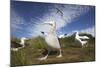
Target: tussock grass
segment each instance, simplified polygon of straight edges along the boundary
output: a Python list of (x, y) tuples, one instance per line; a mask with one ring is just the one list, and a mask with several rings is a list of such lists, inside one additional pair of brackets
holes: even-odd
[[(63, 57), (61, 58), (56, 58), (57, 54), (58, 53), (55, 53), (48, 56), (50, 57), (46, 58), (48, 59), (44, 61), (40, 61), (36, 59), (39, 58), (45, 55), (42, 54), (45, 48), (46, 49), (48, 47), (44, 39), (40, 37), (34, 38), (32, 38), (26, 41), (26, 42), (28, 45), (24, 48), (23, 48), (16, 52), (12, 51), (11, 52), (11, 67), (17, 66), (30, 65), (44, 64), (48, 64), (61, 63), (67, 63), (78, 62), (82, 62), (95, 61), (95, 38), (90, 37), (92, 38), (88, 41), (88, 45), (90, 46), (83, 48), (81, 48), (80, 44), (76, 43), (75, 42), (74, 38), (72, 35), (71, 37), (67, 37), (65, 38), (59, 39), (61, 44), (63, 55)], [(18, 42), (19, 42), (19, 39), (14, 38), (10, 39)]]

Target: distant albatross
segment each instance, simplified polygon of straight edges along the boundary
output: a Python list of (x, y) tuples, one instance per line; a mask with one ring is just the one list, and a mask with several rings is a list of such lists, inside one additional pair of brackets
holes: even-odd
[[(75, 39), (80, 42), (82, 46), (82, 49), (86, 43), (87, 44), (88, 41), (86, 40), (90, 38), (86, 36), (79, 36), (79, 32), (78, 31), (75, 31)], [(87, 46), (88, 46), (88, 45)]]
[[(59, 50), (59, 55), (56, 57), (58, 58), (62, 57), (62, 53), (61, 48), (59, 41), (57, 37), (56, 30), (56, 22), (54, 21), (49, 21), (51, 22), (47, 22), (43, 24), (47, 24), (51, 26), (51, 30), (50, 28), (49, 32), (46, 33), (46, 35), (45, 34), (45, 32), (41, 32), (43, 35), (44, 33), (45, 37), (45, 40), (48, 45), (49, 46), (57, 50)], [(43, 60), (47, 59), (48, 56), (50, 51), (48, 49), (48, 51), (47, 55), (41, 58), (39, 58), (39, 60)]]

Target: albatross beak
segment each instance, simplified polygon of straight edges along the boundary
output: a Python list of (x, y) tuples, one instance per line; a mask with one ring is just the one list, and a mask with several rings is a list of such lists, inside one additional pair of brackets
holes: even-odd
[(52, 26), (54, 24), (50, 23), (45, 23), (47, 22), (43, 23), (44, 24), (51, 25)]

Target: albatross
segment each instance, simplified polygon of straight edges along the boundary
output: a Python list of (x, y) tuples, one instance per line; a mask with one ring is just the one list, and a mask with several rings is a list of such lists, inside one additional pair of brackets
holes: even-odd
[[(59, 58), (62, 57), (62, 52), (60, 44), (56, 33), (56, 22), (55, 21), (51, 21), (49, 22), (48, 22), (43, 23), (51, 26), (51, 27), (49, 31), (50, 32), (40, 32), (44, 35), (46, 36), (44, 38), (49, 47), (50, 47), (59, 51), (59, 55), (55, 57)], [(48, 56), (50, 51), (48, 49), (48, 53), (46, 54), (47, 55), (41, 58), (37, 58), (40, 60), (44, 60), (47, 59)]]
[[(82, 49), (86, 43), (87, 44), (88, 40), (87, 42), (87, 40), (90, 38), (87, 36), (79, 36), (79, 32), (77, 31), (75, 31), (75, 39), (79, 42), (81, 43)], [(89, 45), (86, 45), (86, 47), (87, 46)]]
[(22, 37), (20, 43), (14, 42), (16, 41), (11, 41), (11, 50), (14, 51), (18, 51), (20, 48), (24, 48), (25, 46), (25, 42), (26, 38), (24, 37)]

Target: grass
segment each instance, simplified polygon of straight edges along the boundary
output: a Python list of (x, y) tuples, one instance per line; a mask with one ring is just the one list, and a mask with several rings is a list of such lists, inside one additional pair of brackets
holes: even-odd
[(61, 58), (56, 58), (57, 54), (58, 53), (50, 54), (49, 56), (46, 60), (42, 61), (37, 60), (37, 58), (39, 58), (43, 56), (43, 54), (42, 54), (44, 50), (42, 49), (47, 48), (47, 44), (45, 42), (43, 38), (39, 37), (35, 38), (33, 38), (28, 40), (28, 41), (25, 42), (30, 45), (28, 45), (28, 46), (22, 49), (21, 49), (18, 51), (17, 52), (11, 51), (11, 65), (12, 67), (16, 66), (31, 65), (43, 64), (47, 64), (62, 63), (67, 63), (78, 62), (82, 62), (95, 61), (95, 39), (93, 38), (90, 39), (88, 43), (89, 46), (84, 48), (82, 48), (81, 49), (80, 44), (78, 45), (76, 42), (75, 44), (73, 37), (69, 37), (60, 39), (60, 41), (62, 49), (63, 57)]

